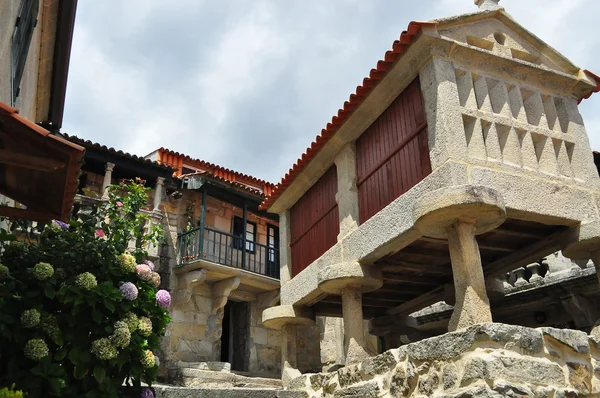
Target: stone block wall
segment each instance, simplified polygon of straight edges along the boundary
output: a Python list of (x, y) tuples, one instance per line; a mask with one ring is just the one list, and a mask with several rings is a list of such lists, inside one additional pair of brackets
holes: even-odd
[(187, 362), (195, 362), (216, 361), (220, 360), (220, 348), (221, 326), (222, 317), (212, 313), (213, 303), (211, 286), (202, 284), (194, 288), (194, 294), (188, 303), (176, 303), (171, 309), (171, 322), (168, 327), (164, 340), (163, 347), (166, 361), (172, 364), (176, 364), (180, 361)]
[(265, 328), (261, 321), (262, 314), (263, 310), (267, 308), (267, 304), (257, 300), (250, 303), (250, 329), (248, 338), (249, 360), (249, 367), (248, 371), (253, 375), (267, 377), (280, 377), (281, 373), (281, 331), (272, 329)]
[(357, 397), (437, 397), (441, 398), (510, 397), (537, 397), (541, 398), (590, 397), (600, 396), (600, 340), (579, 331), (549, 328), (534, 329), (517, 326), (490, 323), (477, 325), (464, 330), (424, 340), (394, 349), (360, 363), (327, 373), (305, 374), (291, 382), (289, 390), (305, 391), (305, 397)]

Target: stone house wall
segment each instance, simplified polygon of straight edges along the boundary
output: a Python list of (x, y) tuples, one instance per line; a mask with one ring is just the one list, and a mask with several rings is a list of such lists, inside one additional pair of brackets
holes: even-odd
[(484, 397), (491, 398), (514, 397), (595, 397), (600, 395), (599, 361), (600, 357), (600, 341), (596, 335), (589, 336), (582, 331), (548, 328), (533, 329), (517, 326), (492, 323), (476, 325), (463, 330), (416, 342), (365, 360), (361, 363), (342, 368), (335, 372), (302, 375), (290, 383), (289, 389), (305, 392), (305, 397), (428, 397), (451, 398)]

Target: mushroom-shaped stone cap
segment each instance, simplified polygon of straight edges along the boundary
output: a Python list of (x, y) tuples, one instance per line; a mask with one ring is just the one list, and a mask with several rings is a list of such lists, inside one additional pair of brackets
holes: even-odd
[(564, 256), (573, 260), (588, 260), (592, 257), (592, 253), (600, 251), (600, 220), (585, 223), (569, 230), (566, 234), (566, 236), (562, 251)]
[(383, 281), (381, 271), (369, 266), (366, 266), (354, 261), (355, 262), (347, 262), (332, 264), (320, 269), (318, 275), (318, 287), (323, 291), (332, 294), (340, 294), (345, 289), (349, 287), (358, 287), (364, 292), (370, 292), (378, 289), (383, 285)]
[(282, 305), (273, 307), (264, 310), (262, 316), (262, 322), (265, 327), (273, 329), (281, 329), (284, 325), (312, 326), (315, 322), (315, 318), (312, 310), (304, 307), (297, 307), (290, 305)]
[(424, 236), (439, 238), (447, 238), (446, 228), (453, 224), (460, 219), (468, 219), (474, 222), (476, 230), (475, 234), (479, 235), (494, 229), (503, 223), (506, 218), (505, 206), (501, 194), (491, 188), (480, 186), (463, 185), (443, 188), (428, 193), (419, 198), (413, 205), (413, 217), (416, 226)]

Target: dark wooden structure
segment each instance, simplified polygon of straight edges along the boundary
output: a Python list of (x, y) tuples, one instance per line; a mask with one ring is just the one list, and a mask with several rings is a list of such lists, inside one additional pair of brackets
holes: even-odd
[(336, 200), (337, 186), (337, 171), (334, 164), (304, 195), (290, 210), (290, 243), (292, 258), (292, 273), (294, 277), (335, 244), (339, 233), (339, 214)]
[(356, 141), (357, 171), (357, 183), (359, 199), (360, 223), (364, 222), (411, 188), (431, 172), (431, 168), (428, 145), (427, 128), (423, 99), (418, 78), (410, 84)]
[[(452, 270), (447, 240), (422, 237), (401, 250), (377, 261), (373, 266), (382, 269), (384, 282), (380, 289), (363, 295), (363, 310), (366, 318), (380, 317), (385, 315), (398, 316), (406, 315), (440, 301), (452, 298), (453, 286)], [(539, 260), (538, 254), (540, 250), (550, 253), (560, 249), (560, 239), (566, 227), (552, 226), (526, 221), (509, 219), (498, 228), (477, 237), (481, 255), (483, 269), (486, 277), (498, 276), (519, 267)], [(337, 296), (324, 296), (313, 307), (317, 315), (341, 316), (341, 298)]]
[(69, 218), (78, 184), (78, 177), (84, 153), (84, 148), (53, 135), (47, 130), (20, 116), (16, 110), (0, 102), (0, 193), (28, 207), (24, 209), (5, 206), (0, 206), (0, 216), (41, 221), (55, 219), (67, 221)]

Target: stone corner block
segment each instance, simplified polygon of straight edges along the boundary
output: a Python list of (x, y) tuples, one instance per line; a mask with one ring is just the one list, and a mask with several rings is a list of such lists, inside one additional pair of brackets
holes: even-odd
[(318, 275), (318, 285), (319, 289), (331, 294), (340, 294), (346, 288), (352, 286), (360, 287), (363, 292), (369, 292), (379, 289), (383, 284), (381, 271), (369, 266), (363, 265), (354, 261), (349, 262), (345, 262), (328, 265), (320, 269)]
[(315, 322), (315, 316), (311, 309), (289, 305), (282, 305), (274, 307), (268, 308), (263, 311), (262, 318), (262, 322), (265, 327), (272, 329), (280, 329), (285, 325), (312, 326)]
[(461, 185), (442, 188), (425, 194), (413, 204), (413, 219), (416, 226), (423, 235), (438, 238), (447, 238), (446, 228), (462, 218), (475, 220), (476, 236), (494, 229), (503, 223), (506, 218), (506, 211), (503, 197), (498, 191), (484, 186)]

